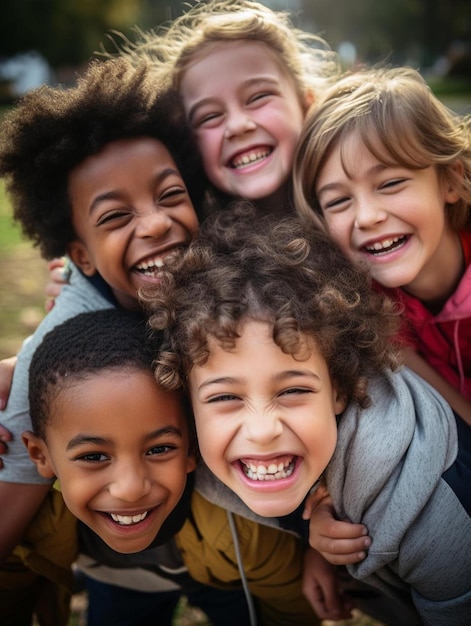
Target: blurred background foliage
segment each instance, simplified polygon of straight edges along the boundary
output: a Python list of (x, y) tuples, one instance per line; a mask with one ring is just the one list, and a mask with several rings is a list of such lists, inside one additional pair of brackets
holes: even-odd
[[(376, 63), (385, 61), (394, 65), (411, 65), (425, 72), (453, 76), (462, 81), (469, 81), (471, 74), (471, 5), (469, 0), (390, 0), (386, 2), (370, 0), (262, 0), (262, 3), (277, 9), (285, 9), (291, 12), (297, 25), (306, 30), (320, 34), (337, 50), (342, 52), (347, 62)], [(174, 18), (195, 1), (161, 0), (13, 0), (2, 4), (0, 26), (0, 63), (26, 53), (35, 55), (45, 62), (50, 72), (45, 82), (72, 82), (81, 66), (88, 61), (104, 39), (106, 31), (117, 30), (132, 38), (132, 27), (136, 25), (145, 30)]]
[[(409, 65), (418, 69), (424, 74), (432, 88), (450, 107), (460, 113), (471, 113), (471, 0), (284, 0), (260, 0), (276, 10), (289, 10), (295, 24), (305, 30), (322, 35), (341, 55), (345, 65), (387, 63), (394, 65)], [(3, 2), (0, 11), (0, 114), (27, 90), (43, 83), (68, 85), (73, 83), (111, 31), (118, 31), (133, 40), (133, 26), (147, 31), (176, 17), (196, 1), (162, 0), (11, 0)], [(30, 242), (24, 240), (17, 226), (12, 222), (10, 205), (0, 182), (0, 358), (15, 354), (25, 336), (32, 332), (44, 315), (44, 286), (47, 280), (46, 265)]]

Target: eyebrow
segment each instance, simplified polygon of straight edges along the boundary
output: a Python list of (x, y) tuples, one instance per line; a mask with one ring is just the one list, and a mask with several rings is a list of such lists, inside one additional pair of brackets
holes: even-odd
[[(80, 433), (71, 439), (66, 446), (66, 450), (68, 451), (80, 446), (87, 444), (104, 445), (113, 443), (110, 439)], [(144, 438), (144, 442), (148, 442), (155, 439), (168, 435), (175, 435), (180, 438), (182, 438), (182, 434), (181, 429), (171, 426), (168, 426), (158, 429), (147, 434)]]
[[(101, 203), (110, 200), (118, 199), (120, 195), (120, 190), (119, 189), (115, 190), (109, 191), (98, 195), (94, 198), (90, 206), (89, 213), (91, 215)], [(173, 175), (181, 176), (180, 172), (174, 168), (169, 167), (157, 173), (153, 179), (153, 184), (160, 184), (164, 180), (169, 177)]]
[[(305, 369), (298, 369), (294, 370), (288, 370), (280, 372), (271, 379), (277, 382), (281, 382), (296, 377), (306, 377), (314, 379), (319, 382), (321, 382), (321, 378), (311, 370)], [(204, 381), (196, 388), (199, 390), (211, 385), (222, 384), (237, 384), (242, 382), (246, 379), (241, 378), (225, 377), (217, 377), (219, 378), (209, 379)]]
[[(279, 85), (278, 81), (274, 79), (267, 76), (261, 75), (263, 76), (252, 77), (241, 83), (240, 88), (245, 88), (262, 83), (268, 83), (274, 86)], [(196, 102), (190, 109), (188, 115), (188, 119), (190, 123), (192, 122), (196, 112), (201, 107), (218, 101), (217, 97), (206, 97), (208, 98), (203, 98)]]
[[(317, 196), (320, 196), (321, 194), (331, 190), (336, 190), (342, 187), (343, 183), (335, 181), (337, 182), (328, 183), (320, 188), (316, 193)], [(387, 166), (381, 163), (377, 163), (366, 171), (365, 175), (368, 176), (373, 175), (384, 170), (388, 169), (389, 166)], [(344, 171), (348, 178), (352, 179), (345, 170)]]

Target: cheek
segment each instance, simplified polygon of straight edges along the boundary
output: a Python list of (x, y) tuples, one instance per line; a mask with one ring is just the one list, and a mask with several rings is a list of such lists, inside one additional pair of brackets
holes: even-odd
[(350, 228), (346, 220), (348, 219), (345, 215), (344, 219), (338, 217), (330, 217), (324, 214), (324, 215), (328, 230), (333, 240), (339, 245), (340, 245), (344, 252), (349, 253), (351, 249), (349, 231), (350, 233)]
[(214, 130), (212, 131), (198, 131), (195, 133), (196, 143), (204, 163), (206, 163), (208, 159), (212, 158), (216, 150), (218, 143), (218, 137)]
[(68, 478), (61, 485), (62, 496), (67, 507), (75, 516), (79, 518), (83, 516), (83, 512), (87, 504), (91, 497), (90, 493), (93, 487), (93, 481), (83, 481), (70, 479)]
[(204, 454), (211, 450), (213, 438), (211, 436), (211, 430), (213, 429), (208, 428), (207, 423), (201, 415), (197, 415), (195, 411), (195, 426), (197, 439), (200, 452)]
[(333, 417), (326, 422), (325, 422), (317, 429), (315, 441), (313, 441), (313, 459), (318, 458), (322, 464), (327, 465), (335, 450), (337, 442), (337, 427), (335, 418)]

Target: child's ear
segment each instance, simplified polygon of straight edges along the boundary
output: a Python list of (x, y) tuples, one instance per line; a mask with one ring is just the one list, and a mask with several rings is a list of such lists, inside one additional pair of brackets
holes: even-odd
[(43, 439), (39, 438), (30, 431), (25, 431), (22, 435), (23, 441), (28, 450), (29, 455), (31, 459), (35, 464), (40, 475), (45, 478), (55, 478), (56, 476), (51, 464), (47, 450), (47, 446)]
[(305, 94), (303, 103), (304, 107), (304, 111), (307, 112), (310, 107), (315, 101), (315, 97), (314, 93), (312, 89), (308, 89)]
[(69, 256), (76, 266), (79, 267), (86, 276), (93, 276), (97, 270), (90, 256), (88, 249), (81, 241), (75, 240), (70, 243), (67, 251)]
[(456, 189), (456, 184), (455, 186), (456, 179), (462, 181), (464, 177), (464, 164), (460, 161), (456, 161), (451, 167), (451, 171), (446, 177), (444, 184), (444, 192), (445, 196), (444, 199), (447, 204), (453, 204), (459, 201), (460, 197), (460, 193)]
[(187, 458), (187, 462), (186, 469), (187, 473), (191, 472), (195, 470), (197, 465), (196, 455), (190, 452)]
[(334, 395), (334, 409), (335, 415), (338, 415), (342, 413), (345, 409), (347, 405), (345, 398), (341, 395), (334, 389), (333, 391)]

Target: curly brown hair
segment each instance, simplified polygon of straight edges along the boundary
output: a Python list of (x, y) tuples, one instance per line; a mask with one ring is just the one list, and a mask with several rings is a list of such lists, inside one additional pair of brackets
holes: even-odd
[(197, 152), (186, 124), (179, 97), (167, 89), (160, 86), (154, 75), (145, 64), (135, 67), (123, 58), (107, 61), (93, 61), (74, 87), (66, 88), (43, 86), (28, 93), (5, 117), (0, 127), (0, 176), (4, 178), (13, 206), (15, 220), (21, 224), (24, 234), (39, 247), (44, 257), (49, 258), (65, 254), (70, 243), (77, 238), (72, 222), (72, 210), (69, 199), (68, 182), (70, 172), (88, 157), (99, 152), (110, 142), (135, 137), (152, 137), (162, 142), (170, 152), (184, 179), (195, 207), (201, 205), (205, 183)]
[(205, 222), (198, 237), (185, 254), (163, 276), (160, 288), (142, 294), (143, 302), (150, 316), (150, 326), (165, 333), (163, 348), (157, 360), (156, 376), (159, 383), (170, 390), (186, 386), (186, 379), (193, 366), (204, 364), (209, 356), (209, 338), (215, 338), (224, 349), (230, 350), (240, 335), (244, 321), (249, 319), (267, 322), (272, 326), (273, 341), (285, 352), (301, 359), (305, 357), (306, 335), (312, 338), (326, 362), (337, 390), (347, 401), (356, 400), (362, 406), (368, 406), (367, 380), (383, 368), (395, 368), (399, 363), (399, 349), (393, 339), (397, 330), (399, 313), (393, 303), (371, 290), (368, 274), (353, 266), (325, 232), (302, 225), (298, 218), (291, 216), (275, 223), (272, 218), (261, 218), (245, 205), (238, 203), (231, 210), (217, 213)]

